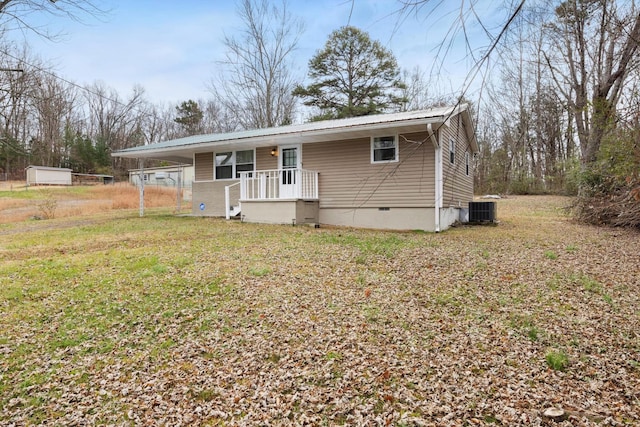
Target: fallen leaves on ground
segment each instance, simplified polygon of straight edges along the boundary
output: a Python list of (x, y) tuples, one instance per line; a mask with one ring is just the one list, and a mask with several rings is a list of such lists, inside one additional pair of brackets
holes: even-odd
[[(547, 197), (523, 197), (499, 201), (500, 226), (459, 227), (441, 234), (257, 225), (198, 218), (159, 217), (119, 219), (112, 222), (49, 231), (36, 245), (27, 232), (0, 245), (1, 324), (0, 347), (0, 420), (7, 425), (321, 425), (404, 426), (547, 425), (542, 411), (553, 406), (565, 409), (569, 418), (553, 425), (637, 425), (640, 421), (640, 315), (639, 294), (640, 236), (637, 231), (590, 227), (570, 222), (561, 209), (568, 199)], [(566, 356), (567, 364), (551, 369), (546, 357), (551, 353)]]

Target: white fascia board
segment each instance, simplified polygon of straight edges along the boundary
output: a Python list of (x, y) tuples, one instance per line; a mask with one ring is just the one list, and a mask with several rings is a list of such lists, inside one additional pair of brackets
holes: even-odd
[(361, 125), (355, 125), (314, 130), (285, 132), (239, 138), (231, 138), (217, 141), (201, 142), (189, 144), (184, 144), (168, 147), (148, 148), (143, 147), (139, 150), (124, 151), (112, 153), (112, 157), (135, 158), (148, 158), (165, 157), (182, 152), (182, 157), (192, 157), (192, 153), (215, 151), (216, 148), (232, 149), (233, 150), (280, 145), (290, 140), (299, 143), (313, 143), (338, 140), (348, 138), (349, 134), (362, 133), (373, 134), (380, 130), (394, 130), (394, 132), (404, 129), (408, 132), (417, 131), (424, 131), (424, 126), (429, 123), (434, 124), (442, 123), (444, 117), (439, 116)]

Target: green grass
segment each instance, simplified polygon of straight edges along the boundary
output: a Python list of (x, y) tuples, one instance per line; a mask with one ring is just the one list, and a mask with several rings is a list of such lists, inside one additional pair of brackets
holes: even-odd
[(32, 200), (41, 198), (41, 193), (35, 190), (17, 189), (13, 191), (0, 191), (0, 198)]
[(602, 292), (602, 287), (600, 283), (595, 279), (589, 276), (584, 274), (579, 275), (574, 277), (574, 281), (582, 286), (586, 291), (598, 294)]
[(342, 355), (338, 352), (333, 351), (329, 351), (325, 356), (326, 360), (338, 360), (342, 359)]
[(527, 336), (533, 341), (538, 341), (539, 339), (539, 331), (537, 327), (533, 326), (532, 326), (528, 328), (527, 332)]
[(193, 393), (193, 396), (196, 400), (204, 402), (209, 402), (214, 400), (218, 397), (218, 393), (217, 393), (213, 390), (212, 390), (207, 389), (196, 392)]
[(513, 329), (520, 332), (525, 336), (527, 336), (530, 340), (535, 342), (539, 340), (542, 331), (535, 325), (535, 321), (533, 316), (527, 315), (523, 315), (518, 313), (514, 313), (510, 319), (509, 326)]
[[(355, 262), (364, 263), (366, 259), (370, 257), (381, 256), (389, 258), (394, 256), (398, 250), (412, 244), (413, 239), (410, 234), (396, 234), (392, 233), (374, 234), (364, 234), (357, 230), (345, 230), (338, 233), (333, 233), (323, 232), (314, 236), (314, 240), (322, 244), (330, 244), (357, 248), (361, 253)], [(431, 241), (431, 235), (423, 235), (423, 240)], [(418, 238), (420, 234), (415, 233)]]
[(551, 369), (559, 371), (565, 371), (569, 364), (569, 358), (565, 353), (561, 351), (552, 350), (546, 353), (545, 358), (547, 364)]
[(266, 275), (270, 273), (272, 268), (260, 266), (254, 266), (256, 267), (252, 267), (249, 269), (249, 273), (254, 276), (261, 277)]
[[(549, 394), (572, 392), (577, 400), (593, 396), (585, 377), (595, 372), (603, 377), (627, 370), (631, 379), (638, 371), (637, 325), (640, 321), (634, 276), (621, 274), (635, 266), (603, 264), (592, 270), (590, 262), (605, 252), (622, 261), (615, 251), (635, 245), (635, 235), (617, 231), (611, 240), (596, 229), (559, 221), (548, 222), (549, 212), (539, 215), (541, 227), (524, 208), (525, 219), (502, 208), (499, 227), (459, 227), (441, 234), (243, 224), (215, 219), (153, 214), (139, 219), (135, 213), (68, 226), (57, 220), (8, 226), (11, 235), (0, 242), (0, 425), (22, 416), (22, 425), (61, 424), (83, 398), (92, 402), (91, 413), (80, 414), (80, 423), (129, 424), (128, 411), (143, 420), (145, 411), (130, 402), (164, 399), (162, 405), (176, 403), (204, 426), (218, 415), (192, 415), (212, 407), (225, 412), (227, 425), (261, 423), (243, 418), (260, 409), (251, 396), (281, 396), (281, 425), (300, 423), (302, 419), (354, 422), (348, 415), (360, 411), (369, 422), (379, 413), (393, 418), (391, 425), (402, 425), (396, 414), (427, 417), (411, 402), (445, 398), (431, 387), (436, 380), (464, 391), (476, 405), (514, 404), (506, 398), (496, 399), (492, 387), (476, 387), (517, 375), (521, 384), (537, 388), (539, 399), (514, 387), (514, 396), (534, 408), (544, 404)], [(456, 419), (498, 423), (492, 413), (452, 406)], [(601, 405), (612, 409), (618, 392), (604, 382)], [(568, 248), (552, 262), (541, 262), (540, 248)], [(553, 382), (539, 373), (547, 367), (567, 377), (567, 381)], [(584, 248), (597, 239), (600, 245), (592, 250), (569, 250), (570, 246)], [(428, 422), (446, 424), (442, 414), (432, 414)], [(335, 417), (339, 400), (344, 418)], [(633, 410), (627, 410), (621, 417), (633, 419)]]

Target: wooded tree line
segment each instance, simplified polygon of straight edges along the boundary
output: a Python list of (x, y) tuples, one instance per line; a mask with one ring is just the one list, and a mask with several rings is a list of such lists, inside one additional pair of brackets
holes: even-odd
[(498, 78), (489, 81), (479, 120), (484, 144), (478, 178), (483, 189), (498, 191), (532, 192), (572, 190), (567, 187), (569, 176), (579, 165), (587, 166), (597, 162), (601, 144), (618, 129), (633, 127), (638, 114), (637, 90), (638, 78), (638, 37), (640, 29), (640, 16), (633, 2), (601, 0), (572, 0), (563, 2), (546, 2), (542, 7), (525, 9), (499, 53), (499, 64), (493, 71)]
[(156, 106), (145, 100), (143, 88), (134, 88), (131, 94), (124, 97), (100, 81), (83, 87), (61, 79), (37, 59), (29, 56), (27, 51), (5, 44), (0, 46), (0, 68), (23, 71), (0, 71), (0, 171), (10, 178), (23, 176), (23, 169), (30, 164), (71, 168), (77, 172), (111, 173), (115, 170), (125, 171), (128, 166), (117, 159), (112, 159), (110, 152), (179, 135), (181, 130), (179, 124), (173, 121), (175, 106), (165, 107)]
[(639, 70), (640, 12), (633, 1), (595, 0), (569, 0), (561, 2), (532, 2), (524, 6), (499, 49), (493, 78), (488, 80), (478, 119), (478, 128), (481, 151), (476, 171), (477, 189), (484, 192), (507, 193), (559, 193), (578, 194), (578, 213), (585, 221), (640, 226), (640, 115)]

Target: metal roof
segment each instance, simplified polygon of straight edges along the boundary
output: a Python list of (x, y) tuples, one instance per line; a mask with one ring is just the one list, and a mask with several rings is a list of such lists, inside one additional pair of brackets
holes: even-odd
[[(306, 143), (336, 140), (363, 136), (379, 129), (392, 129), (405, 132), (424, 128), (427, 123), (435, 124), (444, 122), (453, 116), (462, 113), (470, 120), (466, 104), (453, 107), (446, 107), (397, 113), (373, 115), (342, 119), (321, 121), (277, 127), (250, 130), (226, 133), (196, 135), (122, 150), (112, 153), (113, 157), (166, 159), (176, 161), (191, 161), (194, 153), (209, 151), (213, 148), (222, 149), (238, 149), (277, 145), (285, 143)], [(472, 146), (476, 147), (474, 135), (470, 135)]]
[(72, 169), (66, 168), (62, 168), (54, 167), (42, 166), (30, 165), (25, 168), (25, 170), (29, 169), (33, 169), (51, 171), (68, 172), (72, 172)]

